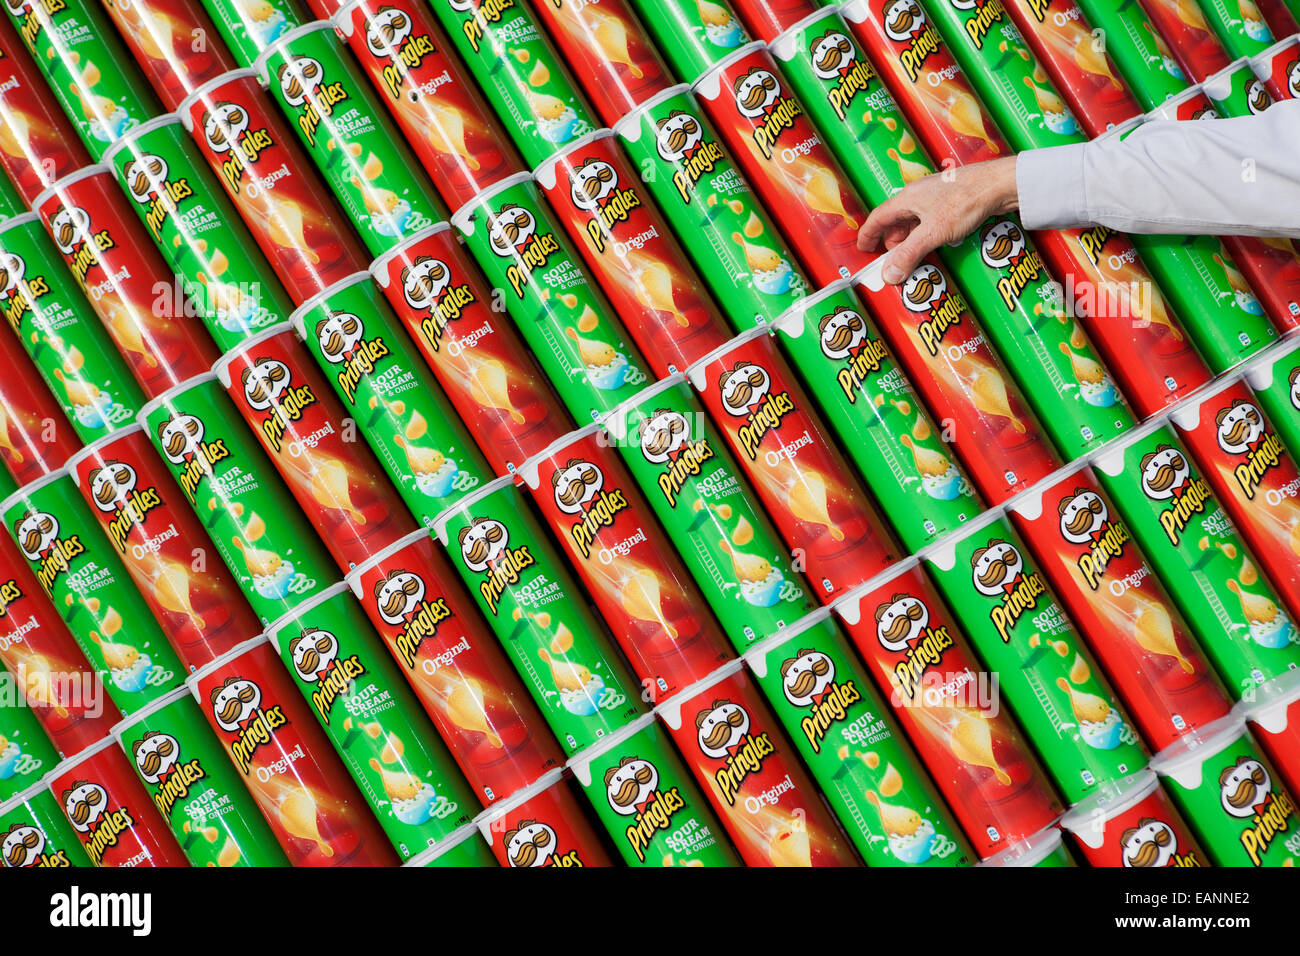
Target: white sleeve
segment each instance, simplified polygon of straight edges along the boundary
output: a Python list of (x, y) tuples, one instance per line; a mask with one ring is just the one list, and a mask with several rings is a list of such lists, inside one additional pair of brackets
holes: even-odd
[(1203, 121), (1157, 121), (1141, 125), (1125, 139), (1116, 138), (1021, 153), (1016, 164), (1021, 221), (1030, 230), (1103, 225), (1128, 233), (1300, 236), (1300, 100), (1286, 100), (1256, 116)]

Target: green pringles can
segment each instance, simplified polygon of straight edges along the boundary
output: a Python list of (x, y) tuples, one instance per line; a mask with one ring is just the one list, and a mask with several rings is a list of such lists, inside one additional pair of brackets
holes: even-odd
[(256, 64), (261, 83), (269, 89), (328, 186), (335, 193), (371, 255), (379, 256), (421, 230), (447, 219), (447, 212), (430, 181), (373, 89), (327, 20), (296, 28), (279, 39), (262, 54)]
[(1196, 0), (1198, 6), (1210, 28), (1231, 58), (1253, 57), (1261, 53), (1275, 42), (1275, 38), (1258, 6), (1251, 0)]
[(1295, 797), (1254, 740), (1240, 716), (1228, 716), (1185, 736), (1154, 758), (1150, 766), (1160, 777), (1171, 798), (1191, 826), (1213, 865), (1223, 867), (1300, 867), (1300, 841), (1297, 837)]
[(750, 483), (683, 373), (678, 373), (650, 386), (612, 412), (603, 422), (622, 458), (672, 540), (733, 647), (740, 652), (809, 612), (813, 607), (810, 588), (790, 560), (789, 554)]
[(178, 685), (187, 673), (111, 544), (67, 470), (61, 468), (25, 486), (0, 505), (6, 527), (53, 606), (57, 610), (120, 712), (129, 715)]
[(751, 649), (744, 658), (767, 701), (794, 742), (834, 812), (868, 866), (910, 866), (961, 867), (977, 862), (974, 854), (864, 668), (853, 653), (827, 607), (823, 608)]
[(774, 322), (778, 338), (820, 406), (907, 549), (912, 553), (953, 531), (983, 511), (983, 504), (899, 364), (894, 360), (868, 312), (854, 290), (853, 280), (842, 280), (805, 299)]
[(27, 206), (15, 188), (13, 182), (8, 175), (2, 175), (0, 179), (0, 220), (21, 215), (27, 212)]
[(264, 51), (286, 33), (314, 19), (297, 0), (201, 0), (202, 5), (210, 16), (228, 47), (241, 67), (249, 68)]
[(0, 227), (0, 308), (52, 394), (56, 397), (81, 441), (88, 445), (133, 420), (145, 399), (130, 369), (85, 298), (68, 279), (63, 262), (36, 213), (29, 213), (6, 220)]
[(529, 168), (533, 168), (560, 149), (601, 125), (565, 64), (528, 6), (516, 0), (428, 0), (428, 4), (478, 83)]
[(630, 0), (661, 52), (667, 59), (677, 77), (692, 82), (729, 55), (753, 40), (728, 0)]
[(177, 116), (167, 114), (136, 127), (105, 152), (102, 160), (109, 165), (153, 242), (180, 282), (173, 294), (179, 305), (175, 314), (184, 314), (184, 300), (189, 300), (223, 354), (248, 336), (284, 320), (293, 309), (290, 298)]
[(648, 714), (570, 759), (568, 765), (626, 865), (634, 867), (694, 866), (725, 867), (741, 865), (709, 803), (695, 783), (655, 715)]
[(1300, 666), (1300, 638), (1277, 593), (1257, 569), (1252, 555), (1190, 456), (1163, 417), (1134, 432), (1121, 447), (1103, 450), (1090, 461), (1094, 472), (1235, 699), (1240, 699), (1246, 692)]
[(1138, 771), (1147, 763), (1147, 753), (1104, 676), (1002, 508), (994, 508), (965, 528), (959, 541), (947, 540), (925, 554), (929, 571), (988, 669), (996, 675), (1002, 700), (1011, 708), (1067, 802), (1074, 805), (1100, 785)]
[(182, 686), (117, 724), (113, 731), (154, 805), (193, 866), (232, 867), (286, 867), (290, 864), (187, 687)]
[(368, 272), (361, 272), (344, 279), (309, 300), (290, 317), (297, 331), (413, 514), (427, 525), (457, 499), (494, 476), (469, 432), (408, 338), (403, 326)]
[(653, 379), (645, 361), (583, 261), (556, 222), (529, 173), (519, 173), (505, 179), (480, 194), (455, 213), (453, 220), (487, 278), (494, 285), (533, 353), (572, 416), (580, 423), (601, 417)]
[(0, 865), (9, 868), (63, 868), (92, 866), (75, 831), (71, 827), (58, 800), (43, 781), (38, 781), (6, 802), (0, 800)]
[(697, 104), (688, 85), (675, 86), (644, 102), (614, 126), (625, 150), (641, 171), (641, 176), (732, 325), (743, 330), (761, 321), (774, 321), (813, 289), (808, 279), (748, 181)]
[(1274, 100), (1262, 80), (1257, 77), (1249, 60), (1244, 58), (1235, 61), (1224, 69), (1208, 77), (1201, 85), (1201, 92), (1213, 105), (1216, 114), (1223, 117), (1240, 117), (1258, 115), (1273, 105)]
[(214, 374), (208, 373), (183, 382), (146, 404), (138, 418), (260, 620), (266, 625), (324, 588), (337, 574), (336, 567), (312, 527)]
[(11, 701), (0, 705), (0, 802), (6, 801), (36, 784), (58, 764), (61, 758), (22, 696), (17, 683), (9, 672), (0, 667), (0, 681), (7, 685)]
[(1252, 363), (1245, 371), (1245, 379), (1283, 444), (1293, 457), (1300, 455), (1300, 340), (1294, 340), (1267, 352)]
[(512, 475), (489, 483), (454, 506), (436, 520), (433, 529), (544, 716), (568, 756), (621, 728), (645, 711), (642, 693), (564, 565), (556, 548), (530, 510)]
[(499, 864), (484, 840), (476, 824), (472, 822), (463, 826), (435, 845), (406, 861), (402, 867), (465, 868), (496, 868)]
[(1150, 110), (1186, 89), (1188, 85), (1187, 77), (1137, 0), (1076, 0), (1087, 20), (1106, 40), (1106, 52), (1115, 64), (1127, 86), (1144, 110)]
[(1014, 844), (995, 856), (986, 859), (978, 865), (984, 868), (1071, 868), (1077, 865), (1063, 841), (1061, 830), (1054, 825), (1027, 839)]
[(403, 861), (438, 844), (472, 819), (480, 804), (345, 582), (324, 590), (270, 626), (267, 632), (293, 679)]
[(109, 145), (133, 127), (161, 113), (163, 109), (119, 37), (115, 26), (94, 0), (61, 0), (21, 4), (6, 10), (54, 95), (94, 160), (98, 161)]

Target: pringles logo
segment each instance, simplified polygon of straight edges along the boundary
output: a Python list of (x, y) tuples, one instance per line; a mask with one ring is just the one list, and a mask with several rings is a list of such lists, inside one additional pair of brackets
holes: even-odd
[(377, 361), (389, 355), (390, 351), (382, 335), (367, 339), (363, 320), (354, 313), (331, 310), (325, 318), (318, 321), (314, 329), (314, 334), (322, 356), (332, 365), (342, 366), (335, 377), (349, 404), (354, 403), (356, 390), (362, 380), (375, 371)]
[(523, 820), (504, 834), (506, 854), (511, 867), (580, 867), (585, 866), (576, 849), (561, 853), (558, 847), (558, 838), (554, 829), (548, 825), (534, 820)]
[(741, 360), (718, 377), (718, 385), (724, 409), (732, 416), (746, 419), (745, 424), (738, 426), (737, 433), (742, 447), (751, 460), (756, 459), (763, 438), (770, 432), (779, 428), (784, 418), (795, 411), (795, 404), (788, 391), (772, 394), (770, 374), (759, 365)]
[(310, 696), (311, 702), (324, 723), (328, 725), (333, 704), (340, 697), (351, 693), (356, 679), (367, 672), (358, 655), (340, 657), (338, 640), (332, 632), (316, 628), (304, 628), (289, 643), (287, 648), (296, 674), (301, 681), (314, 686)]
[(832, 28), (811, 43), (809, 53), (814, 71), (818, 77), (831, 83), (826, 92), (827, 97), (839, 120), (843, 120), (849, 107), (858, 94), (869, 89), (873, 80), (877, 75), (869, 62), (858, 58), (856, 46), (845, 33)]
[(633, 817), (624, 830), (624, 837), (640, 861), (644, 862), (646, 849), (650, 847), (657, 833), (672, 829), (674, 817), (687, 805), (678, 787), (672, 787), (665, 791), (659, 788), (659, 773), (653, 762), (634, 756), (629, 756), (622, 759), (617, 766), (609, 768), (603, 777), (608, 804), (613, 811), (621, 816)]
[(938, 356), (941, 343), (947, 331), (960, 322), (967, 308), (965, 301), (959, 293), (949, 287), (946, 275), (933, 264), (923, 263), (906, 280), (901, 289), (901, 300), (908, 311), (924, 316), (919, 322), (918, 333), (924, 347), (931, 356)]
[(411, 571), (394, 570), (375, 583), (373, 591), (374, 601), (382, 620), (387, 624), (401, 627), (395, 642), (401, 660), (408, 669), (414, 669), (420, 644), (425, 640), (434, 638), (441, 623), (451, 617), (451, 612), (444, 598), (439, 597), (431, 601), (425, 599), (427, 591), (423, 578)]
[(20, 0), (16, 3), (11, 0), (7, 5), (14, 16), (20, 19), (20, 30), (25, 42), (34, 47), (42, 31), (42, 19), (36, 15), (34, 7), (38, 6), (49, 16), (66, 10), (65, 0)]
[(88, 272), (100, 263), (100, 254), (117, 246), (107, 229), (92, 230), (89, 216), (84, 209), (76, 206), (60, 205), (50, 218), (50, 231), (57, 247), (66, 258), (79, 284), (84, 286)]
[(823, 741), (831, 729), (847, 719), (850, 707), (863, 699), (853, 680), (837, 682), (834, 663), (830, 657), (818, 650), (805, 648), (797, 650), (794, 656), (783, 661), (780, 668), (783, 692), (787, 700), (797, 708), (807, 708), (809, 713), (800, 719), (800, 726), (814, 753), (820, 753)]
[(1250, 822), (1240, 834), (1240, 842), (1255, 868), (1262, 865), (1263, 857), (1278, 835), (1288, 831), (1295, 812), (1294, 802), (1286, 789), (1273, 789), (1270, 775), (1264, 765), (1252, 756), (1243, 756), (1222, 771), (1218, 779), (1222, 809), (1229, 817)]
[(231, 455), (222, 438), (212, 442), (204, 441), (205, 427), (202, 421), (194, 415), (179, 413), (162, 420), (157, 427), (158, 440), (168, 461), (181, 467), (176, 479), (191, 502), (196, 501), (197, 489), (205, 477), (214, 474), (212, 466)]
[(24, 592), (16, 580), (11, 578), (0, 583), (0, 620), (8, 616), (10, 607), (24, 597)]
[(1181, 855), (1178, 851), (1177, 832), (1167, 823), (1152, 816), (1139, 819), (1137, 826), (1127, 829), (1120, 837), (1122, 863), (1125, 868), (1197, 867), (1206, 865), (1198, 858), (1195, 849)]
[(905, 655), (894, 666), (893, 677), (900, 694), (907, 700), (916, 700), (926, 671), (939, 666), (946, 651), (954, 645), (954, 639), (945, 624), (933, 629), (930, 625), (930, 613), (925, 603), (915, 596), (905, 593), (897, 593), (877, 607), (875, 614), (877, 641), (887, 650)]
[(993, 26), (1003, 20), (1005, 11), (1000, 0), (948, 0), (952, 7), (963, 12), (973, 11), (973, 16), (967, 17), (964, 24), (964, 30), (977, 50), (982, 49), (986, 38)]
[(1106, 569), (1111, 561), (1122, 557), (1126, 544), (1131, 540), (1127, 527), (1112, 521), (1105, 501), (1094, 491), (1084, 488), (1075, 488), (1073, 493), (1061, 499), (1058, 508), (1060, 534), (1068, 543), (1086, 546), (1086, 550), (1077, 557), (1077, 566), (1089, 588), (1094, 591), (1099, 588)]
[(503, 205), (499, 211), (489, 214), (490, 231), (489, 236), (490, 244), (495, 254), (503, 258), (515, 259), (507, 269), (507, 277), (517, 297), (522, 298), (524, 289), (530, 281), (534, 272), (547, 266), (552, 255), (559, 250), (559, 243), (552, 233), (537, 233), (537, 220), (530, 211), (516, 204)]
[(1037, 250), (1027, 250), (1027, 242), (1023, 230), (1015, 223), (1009, 220), (1001, 220), (984, 228), (980, 234), (980, 255), (987, 266), (1003, 274), (996, 284), (1004, 305), (1009, 312), (1015, 312), (1021, 295), (1026, 288), (1044, 274), (1044, 267)]
[(282, 95), (288, 105), (299, 109), (298, 125), (310, 146), (314, 146), (318, 129), (324, 117), (332, 115), (340, 103), (347, 101), (350, 96), (341, 82), (324, 83), (324, 70), (319, 61), (307, 56), (295, 56), (286, 62), (279, 65), (276, 71), (276, 78)]
[(1255, 405), (1243, 399), (1237, 399), (1228, 407), (1220, 409), (1215, 418), (1217, 444), (1223, 451), (1240, 459), (1232, 472), (1247, 500), (1253, 499), (1268, 472), (1279, 465), (1286, 452), (1281, 442), (1273, 432), (1267, 430), (1263, 415)]
[(163, 158), (153, 154), (144, 154), (132, 160), (124, 167), (123, 174), (129, 192), (134, 201), (146, 209), (146, 222), (155, 240), (161, 240), (162, 229), (168, 217), (178, 211), (180, 202), (195, 195), (187, 177), (172, 180), (169, 175), (169, 166)]
[(515, 7), (515, 0), (447, 0), (448, 5), (458, 13), (469, 14), (467, 18), (462, 20), (462, 30), (473, 51), (478, 54), (488, 25), (500, 22), (505, 12)]
[(65, 538), (61, 537), (59, 523), (55, 516), (46, 512), (29, 509), (14, 523), (15, 537), (25, 557), (35, 564), (36, 576), (46, 594), (51, 596), (54, 583), (70, 569), (70, 560), (86, 552), (78, 534)]
[(472, 518), (469, 526), (461, 530), (458, 535), (462, 561), (471, 570), (485, 576), (479, 584), (480, 594), (494, 616), (498, 613), (500, 600), (507, 588), (518, 582), (520, 571), (536, 563), (527, 546), (510, 548), (508, 530), (500, 521), (488, 518)]
[(64, 850), (59, 849), (46, 853), (47, 842), (45, 834), (39, 827), (30, 824), (14, 823), (0, 838), (0, 863), (9, 868), (57, 868), (70, 867), (71, 863)]
[(221, 175), (228, 187), (238, 196), (244, 174), (258, 161), (262, 153), (274, 146), (275, 141), (267, 128), (249, 129), (249, 114), (243, 106), (227, 101), (219, 101), (209, 110), (204, 110), (200, 117), (205, 145), (216, 154), (229, 154), (221, 163)]
[(458, 320), (466, 308), (478, 300), (468, 283), (452, 284), (453, 274), (449, 265), (444, 261), (428, 255), (420, 255), (410, 264), (401, 268), (400, 277), (405, 303), (413, 309), (428, 313), (421, 321), (421, 330), (432, 351), (440, 351), (442, 338), (449, 323)]
[(668, 117), (658, 122), (656, 128), (656, 149), (661, 158), (677, 166), (672, 180), (684, 204), (690, 205), (693, 198), (693, 188), (703, 176), (711, 174), (719, 163), (725, 160), (725, 154), (720, 144), (711, 139), (705, 139), (703, 123), (698, 117), (683, 110), (672, 110)]
[(569, 526), (569, 536), (583, 558), (588, 558), (601, 528), (614, 526), (618, 514), (630, 507), (623, 489), (606, 489), (603, 471), (597, 466), (583, 459), (572, 458), (552, 474), (553, 501), (562, 513), (579, 518)]
[(266, 709), (261, 707), (262, 697), (259, 685), (251, 679), (233, 676), (226, 679), (220, 686), (213, 688), (209, 696), (212, 713), (219, 727), (235, 737), (230, 746), (230, 754), (241, 773), (246, 776), (249, 772), (252, 759), (257, 750), (272, 741), (275, 730), (288, 724), (289, 720), (278, 704)]
[(753, 67), (734, 83), (734, 93), (737, 110), (745, 117), (753, 122), (754, 128), (752, 135), (755, 144), (765, 159), (771, 159), (773, 149), (784, 133), (793, 128), (795, 121), (804, 112), (797, 101), (784, 95), (780, 83), (772, 72), (762, 67)]
[(1140, 460), (1141, 484), (1144, 494), (1152, 501), (1167, 501), (1171, 504), (1159, 514), (1158, 521), (1173, 545), (1177, 546), (1191, 519), (1205, 512), (1206, 504), (1213, 498), (1210, 489), (1201, 477), (1192, 477), (1190, 466), (1182, 451), (1167, 444), (1159, 444), (1154, 451), (1147, 454)]
[(680, 494), (687, 481), (699, 475), (706, 463), (715, 457), (715, 451), (707, 439), (690, 439), (690, 423), (681, 413), (668, 409), (656, 409), (650, 417), (643, 419), (638, 428), (639, 446), (643, 457), (650, 463), (665, 466), (656, 478), (656, 484), (670, 507), (675, 508)]
[(0, 294), (3, 298), (3, 309), (6, 318), (15, 333), (22, 334), (21, 326), (23, 318), (32, 311), (35, 302), (50, 292), (50, 287), (44, 276), (26, 276), (26, 262), (21, 256), (0, 250)]
[(724, 763), (714, 772), (714, 781), (722, 798), (730, 806), (734, 806), (741, 789), (747, 778), (760, 772), (767, 758), (775, 752), (775, 747), (766, 732), (756, 735), (750, 732), (751, 720), (744, 707), (729, 700), (719, 699), (697, 713), (695, 724), (697, 731), (697, 743), (702, 754)]
[(65, 814), (75, 830), (82, 835), (82, 842), (86, 852), (95, 866), (101, 865), (104, 855), (118, 843), (120, 836), (134, 825), (134, 820), (126, 807), (110, 808), (108, 794), (104, 787), (91, 781), (78, 780), (60, 794)]
[(92, 470), (88, 476), (92, 500), (98, 511), (113, 515), (107, 529), (110, 538), (121, 553), (125, 553), (128, 538), (133, 528), (142, 528), (149, 513), (162, 506), (163, 502), (156, 487), (137, 489), (138, 477), (134, 467), (115, 460), (106, 460), (101, 466)]
[(153, 802), (164, 817), (169, 817), (176, 803), (188, 797), (194, 785), (207, 777), (206, 772), (197, 758), (186, 761), (181, 758), (179, 743), (172, 735), (156, 731), (147, 731), (129, 747), (129, 752), (142, 778), (150, 785)]
[(991, 539), (986, 546), (976, 550), (971, 557), (972, 581), (978, 592), (986, 596), (998, 598), (999, 602), (990, 610), (990, 618), (1004, 643), (1010, 643), (1010, 632), (1023, 615), (1037, 607), (1039, 597), (1046, 592), (1045, 584), (1037, 571), (1025, 575), (1023, 557), (1015, 546), (1000, 539)]
[(570, 195), (575, 206), (591, 214), (586, 226), (587, 235), (595, 251), (602, 254), (605, 250), (605, 236), (617, 224), (629, 220), (634, 210), (642, 207), (642, 201), (635, 188), (620, 186), (618, 171), (610, 163), (598, 158), (588, 158), (572, 172), (570, 182)]
[[(365, 25), (365, 41), (368, 49), (376, 58), (390, 60), (382, 69), (383, 86), (393, 99), (401, 99), (401, 89), (411, 71), (419, 67), (426, 57), (437, 53), (433, 40), (426, 34), (414, 34), (412, 19), (403, 11), (391, 6), (381, 6), (374, 16), (367, 18)], [(418, 94), (413, 90), (412, 98)]]
[(253, 364), (241, 371), (240, 380), (245, 401), (252, 410), (268, 413), (260, 419), (259, 426), (263, 436), (276, 454), (280, 452), (283, 438), (291, 423), (299, 421), (307, 409), (316, 404), (317, 398), (309, 385), (291, 385), (291, 371), (285, 363), (269, 357), (261, 357), (253, 360)]
[(824, 315), (818, 321), (819, 344), (824, 355), (831, 360), (844, 363), (835, 376), (845, 397), (850, 404), (856, 403), (869, 377), (878, 372), (888, 353), (883, 342), (870, 336), (865, 318), (856, 309), (844, 308)]
[(910, 82), (915, 82), (921, 73), (927, 60), (942, 48), (942, 40), (937, 30), (928, 20), (916, 0), (890, 0), (883, 8), (881, 17), (886, 34), (890, 39), (904, 46), (897, 54)]

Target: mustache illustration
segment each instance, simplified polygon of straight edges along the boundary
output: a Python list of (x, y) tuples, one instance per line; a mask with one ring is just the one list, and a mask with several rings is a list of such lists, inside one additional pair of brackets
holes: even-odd
[(504, 532), (497, 526), (490, 527), (483, 537), (475, 539), (466, 555), (469, 560), (477, 563), (486, 560), (491, 549), (491, 545), (501, 540), (504, 536)]
[(239, 715), (244, 705), (252, 702), (256, 695), (254, 690), (250, 687), (243, 688), (221, 708), (217, 715), (226, 723), (233, 722)]
[(1253, 428), (1258, 422), (1258, 415), (1251, 411), (1246, 417), (1235, 422), (1231, 430), (1225, 437), (1226, 442), (1230, 444), (1241, 444), (1246, 441)]
[(735, 711), (727, 716), (725, 721), (716, 725), (703, 741), (706, 746), (711, 749), (721, 749), (730, 739), (732, 729), (738, 727), (743, 723), (744, 717), (740, 711)]
[(668, 135), (666, 142), (668, 149), (674, 152), (680, 152), (684, 151), (691, 139), (695, 137), (700, 128), (698, 124), (693, 118), (672, 130)]
[(27, 532), (23, 539), (24, 548), (29, 552), (33, 552), (38, 548), (43, 537), (48, 534), (53, 530), (53, 523), (48, 519), (43, 519), (37, 523), (35, 527)]
[(856, 333), (862, 329), (863, 325), (861, 321), (855, 317), (846, 324), (838, 327), (827, 342), (828, 347), (841, 350), (850, 347), (856, 337)]
[(507, 245), (514, 245), (522, 234), (526, 217), (521, 215), (506, 219), (499, 219), (496, 224), (497, 230), (497, 236), (492, 240), (500, 247)]
[(71, 244), (75, 238), (76, 234), (76, 230), (71, 221), (65, 220), (60, 225), (55, 236), (63, 247)]
[[(430, 298), (434, 293), (437, 284), (442, 282), (448, 275), (448, 270), (440, 263), (417, 277), (410, 289), (411, 295), (418, 299)], [(408, 281), (405, 273), (410, 270), (403, 270), (404, 286)]]
[(540, 831), (532, 840), (522, 844), (511, 859), (519, 867), (529, 867), (535, 862), (539, 855), (540, 848), (546, 845), (549, 841), (549, 836), (546, 831)]
[(1148, 868), (1153, 866), (1158, 862), (1161, 850), (1169, 845), (1172, 838), (1167, 830), (1159, 830), (1151, 841), (1144, 842), (1130, 858), (1131, 866), (1138, 868)]
[(28, 851), (35, 850), (40, 844), (40, 835), (33, 830), (25, 834), (22, 839), (11, 847), (6, 858), (7, 864), (12, 867), (20, 867), (26, 862)]
[(908, 607), (904, 613), (896, 618), (884, 632), (884, 636), (892, 641), (896, 641), (908, 635), (912, 628), (912, 624), (920, 620), (923, 616), (923, 610), (920, 605), (914, 604)]
[(175, 749), (171, 741), (165, 740), (153, 751), (146, 754), (140, 766), (142, 771), (147, 775), (155, 775), (161, 768), (163, 759), (172, 755)]
[(561, 503), (570, 505), (578, 503), (582, 498), (587, 488), (595, 483), (599, 479), (599, 475), (594, 468), (588, 468), (569, 481), (563, 491), (559, 494), (558, 498)]
[(674, 418), (665, 426), (657, 428), (651, 435), (645, 445), (645, 450), (651, 454), (656, 455), (664, 454), (672, 447), (675, 437), (685, 430), (685, 425), (678, 419)]
[(1018, 230), (1013, 229), (1009, 232), (998, 236), (988, 251), (991, 258), (998, 259), (1004, 259), (1010, 257), (1017, 243), (1021, 238)]
[[(306, 92), (306, 82), (313, 80), (319, 76), (319, 68), (313, 63), (308, 63), (300, 70), (296, 71), (290, 75), (288, 85), (282, 86), (283, 91), (288, 98), (295, 98), (301, 96)], [(283, 74), (288, 69), (287, 65), (281, 68), (279, 78), (283, 84)]]
[(156, 157), (150, 157), (143, 166), (138, 168), (130, 184), (133, 191), (138, 194), (143, 194), (149, 191), (154, 183), (165, 174), (165, 168), (161, 160)]
[(241, 109), (236, 108), (220, 119), (212, 114), (205, 112), (203, 116), (203, 124), (211, 143), (215, 146), (226, 146), (231, 144), (230, 136), (233, 129), (245, 123), (247, 118), (245, 112)]
[(829, 671), (829, 665), (825, 660), (819, 659), (813, 663), (810, 670), (804, 671), (799, 674), (792, 685), (788, 688), (794, 697), (806, 697), (814, 691), (818, 678), (825, 676)]
[(1154, 491), (1165, 491), (1172, 487), (1177, 476), (1185, 467), (1185, 460), (1180, 456), (1176, 456), (1168, 463), (1162, 464), (1148, 483), (1150, 489)]
[(418, 583), (413, 580), (405, 583), (401, 588), (389, 595), (381, 609), (387, 616), (394, 617), (402, 613), (406, 609), (407, 598), (418, 592)]
[(614, 178), (613, 170), (608, 165), (601, 165), (585, 181), (581, 190), (586, 199), (596, 199), (600, 192), (602, 185), (612, 182)]
[(360, 328), (360, 322), (355, 317), (347, 317), (342, 320), (339, 327), (330, 329), (327, 338), (322, 344), (322, 348), (328, 353), (338, 353), (342, 351), (345, 341), (344, 336), (352, 337)]
[(1229, 805), (1238, 809), (1252, 806), (1255, 801), (1258, 790), (1264, 783), (1266, 778), (1262, 769), (1256, 769), (1250, 777), (1242, 781), (1234, 791), (1226, 799)]
[(894, 14), (891, 18), (889, 24), (890, 29), (898, 33), (910, 32), (917, 21), (914, 6), (909, 5), (900, 5), (894, 8)]
[(937, 290), (938, 284), (932, 272), (927, 271), (924, 275), (917, 278), (910, 291), (905, 293), (909, 301), (918, 305), (928, 302)]
[(251, 400), (257, 402), (267, 401), (271, 398), (273, 393), (270, 386), (288, 380), (288, 372), (283, 366), (276, 364), (268, 364), (266, 371), (254, 378), (252, 369), (245, 370), (242, 376), (247, 397)]
[(1075, 517), (1066, 524), (1066, 530), (1073, 534), (1079, 535), (1088, 532), (1094, 523), (1094, 518), (1101, 515), (1104, 509), (1101, 500), (1093, 498), (1089, 503), (1087, 507), (1079, 512)]
[(407, 18), (403, 15), (399, 15), (381, 26), (379, 32), (380, 38), (383, 42), (391, 44), (398, 35), (398, 31), (403, 30), (408, 26)]
[(853, 48), (847, 38), (841, 37), (834, 45), (825, 50), (819, 59), (815, 62), (815, 66), (824, 71), (830, 71), (836, 69), (845, 60), (849, 58)]
[(323, 659), (323, 655), (329, 652), (332, 646), (331, 639), (322, 636), (313, 643), (307, 645), (302, 654), (300, 665), (303, 671), (307, 673), (314, 673), (319, 669)]
[(610, 796), (611, 801), (618, 807), (627, 807), (632, 806), (640, 791), (641, 787), (651, 782), (653, 774), (649, 767), (642, 767), (630, 778), (624, 781), (615, 793)]
[(1256, 86), (1250, 99), (1250, 104), (1256, 111), (1263, 111), (1269, 106), (1269, 99), (1267, 94), (1264, 89)]
[(102, 484), (93, 493), (95, 500), (101, 504), (109, 504), (117, 498), (116, 491), (117, 486), (115, 481)]
[(752, 87), (740, 98), (740, 102), (743, 107), (751, 110), (761, 108), (765, 103), (769, 94), (776, 89), (776, 81), (769, 75), (763, 77), (756, 85)]
[(1016, 560), (1012, 557), (1007, 558), (994, 558), (986, 571), (981, 575), (976, 576), (979, 583), (990, 587), (998, 585), (1009, 577)]
[(733, 407), (747, 406), (758, 389), (764, 385), (766, 378), (761, 372), (756, 371), (734, 385), (731, 394), (726, 402)]

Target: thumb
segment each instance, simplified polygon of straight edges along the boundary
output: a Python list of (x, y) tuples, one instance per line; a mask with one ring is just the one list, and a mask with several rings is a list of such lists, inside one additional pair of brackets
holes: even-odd
[(886, 263), (882, 270), (882, 277), (885, 282), (894, 285), (900, 284), (915, 271), (921, 260), (941, 244), (943, 240), (939, 231), (923, 223), (913, 230), (906, 238), (887, 253)]

